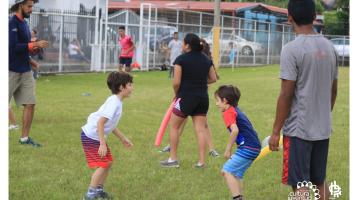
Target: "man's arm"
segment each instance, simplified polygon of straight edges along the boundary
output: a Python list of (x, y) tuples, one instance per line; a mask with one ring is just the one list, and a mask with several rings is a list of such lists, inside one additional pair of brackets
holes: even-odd
[(289, 114), (295, 89), (295, 87), (296, 81), (294, 81), (282, 79), (281, 85), (281, 89), (277, 102), (276, 115), (275, 120), (273, 126), (273, 131), (269, 142), (270, 148), (270, 150), (274, 150), (277, 151), (278, 149), (279, 140), (280, 136), (280, 132)]
[(332, 84), (332, 88), (331, 101), (331, 109), (332, 111), (335, 104), (337, 95), (338, 88), (337, 90), (337, 87), (338, 83), (337, 79), (334, 79)]

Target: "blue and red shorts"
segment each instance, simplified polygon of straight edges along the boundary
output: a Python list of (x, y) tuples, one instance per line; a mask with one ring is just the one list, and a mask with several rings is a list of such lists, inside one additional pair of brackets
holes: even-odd
[(96, 140), (90, 138), (86, 136), (84, 132), (82, 131), (81, 135), (81, 139), (83, 147), (84, 152), (87, 160), (88, 167), (91, 168), (97, 168), (99, 167), (104, 168), (108, 168), (113, 159), (109, 148), (107, 144), (107, 154), (102, 158), (99, 156), (98, 151), (100, 144), (100, 142)]

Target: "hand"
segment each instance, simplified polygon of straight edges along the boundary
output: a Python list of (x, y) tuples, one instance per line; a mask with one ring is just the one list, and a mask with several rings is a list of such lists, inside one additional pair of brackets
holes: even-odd
[(98, 153), (101, 158), (103, 158), (107, 153), (107, 145), (105, 144), (100, 144), (100, 146), (98, 150)]
[(33, 70), (36, 71), (39, 69), (39, 63), (32, 59), (30, 59), (30, 64)]
[(272, 151), (277, 151), (279, 150), (279, 146), (280, 134), (276, 134), (274, 133), (270, 136), (269, 143), (269, 149)]
[(133, 144), (129, 139), (125, 138), (126, 139), (122, 140), (123, 145), (127, 148), (131, 148), (133, 145)]
[(231, 151), (227, 150), (224, 152), (224, 158), (228, 160), (229, 158), (230, 160), (231, 155)]
[(43, 40), (39, 40), (41, 41), (34, 42), (34, 47), (43, 48), (44, 48), (48, 47), (48, 43), (49, 45), (48, 41)]

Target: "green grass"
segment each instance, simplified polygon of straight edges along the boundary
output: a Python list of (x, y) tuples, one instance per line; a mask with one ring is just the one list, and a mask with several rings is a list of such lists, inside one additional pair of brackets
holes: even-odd
[[(18, 145), (19, 131), (11, 131), (9, 141), (10, 148), (9, 195), (10, 199), (19, 200), (65, 200), (80, 199), (87, 190), (92, 170), (88, 169), (80, 140), (80, 131), (90, 113), (96, 111), (110, 94), (106, 86), (106, 74), (99, 73), (73, 74), (41, 77), (37, 82), (37, 101), (35, 117), (30, 135), (45, 146), (39, 149)], [(154, 139), (161, 120), (173, 96), (171, 82), (167, 77), (168, 72), (134, 72), (135, 90), (131, 97), (124, 101), (123, 115), (118, 127), (133, 141), (135, 147), (128, 151), (114, 136), (110, 136), (108, 142), (115, 160), (106, 185), (106, 190), (121, 200), (163, 200), (215, 200), (230, 199), (230, 194), (219, 172), (225, 160), (221, 157), (217, 158), (207, 158), (207, 169), (201, 170), (192, 168), (198, 158), (196, 139), (191, 122), (187, 124), (179, 148), (180, 169), (162, 169), (159, 165), (160, 160), (167, 158), (167, 154), (158, 153), (158, 149), (154, 147)], [(214, 103), (213, 92), (220, 84), (233, 84), (239, 86), (242, 96), (239, 105), (249, 118), (258, 132), (261, 139), (271, 134), (271, 129), (275, 114), (276, 101), (280, 84), (278, 66), (231, 69), (219, 69), (220, 80), (210, 88), (210, 108), (208, 116), (214, 143), (220, 154), (224, 150), (228, 136), (220, 114)], [(333, 124), (334, 132), (331, 138), (327, 174), (327, 182), (335, 180), (342, 188), (343, 196), (339, 199), (348, 199), (349, 185), (349, 68), (339, 68), (339, 85), (337, 102), (333, 114)], [(271, 154), (251, 166), (247, 172), (244, 181), (244, 194), (248, 200), (286, 200), (291, 188), (281, 184), (282, 152)], [(22, 109), (13, 107), (18, 121), (21, 116)], [(85, 92), (89, 92), (92, 96), (81, 96)]]

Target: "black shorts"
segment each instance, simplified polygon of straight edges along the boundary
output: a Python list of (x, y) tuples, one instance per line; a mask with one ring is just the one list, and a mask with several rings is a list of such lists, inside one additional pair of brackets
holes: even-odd
[(125, 65), (126, 67), (130, 67), (132, 62), (132, 58), (120, 57), (119, 60), (119, 64)]
[(296, 137), (283, 136), (283, 168), (282, 183), (290, 185), (296, 187), (298, 182), (304, 182), (302, 181), (310, 182), (315, 185), (320, 185), (324, 183), (326, 176), (326, 169), (328, 153), (329, 143), (329, 139), (316, 141), (309, 141), (301, 139)]
[(179, 97), (175, 103), (173, 110), (173, 113), (180, 117), (185, 118), (188, 116), (206, 116), (208, 111), (209, 105), (209, 101), (208, 97), (194, 97), (190, 96), (192, 97)]

